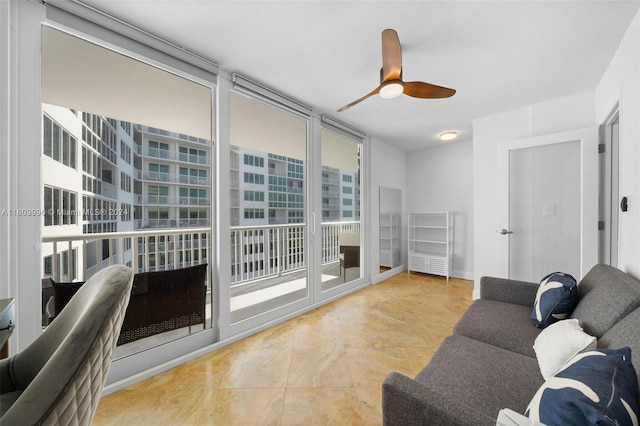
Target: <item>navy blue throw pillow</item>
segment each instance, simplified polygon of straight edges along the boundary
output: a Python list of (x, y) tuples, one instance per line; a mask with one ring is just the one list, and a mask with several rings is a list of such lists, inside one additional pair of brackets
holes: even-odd
[(536, 295), (533, 311), (531, 317), (531, 321), (539, 328), (544, 328), (553, 323), (566, 318), (571, 314), (578, 301), (578, 286), (576, 281), (571, 275), (560, 272), (555, 272), (546, 276), (542, 279)]
[(525, 415), (548, 426), (565, 425), (632, 425), (637, 423), (639, 417), (638, 396), (638, 379), (631, 361), (631, 349), (626, 347), (621, 349), (601, 349), (578, 354), (557, 373), (546, 381), (537, 392), (527, 408)]

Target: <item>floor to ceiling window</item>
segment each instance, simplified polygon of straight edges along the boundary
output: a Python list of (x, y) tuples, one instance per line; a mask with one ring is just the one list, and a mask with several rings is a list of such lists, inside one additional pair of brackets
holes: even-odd
[(235, 323), (309, 297), (306, 225), (307, 193), (307, 165), (308, 118), (288, 112), (233, 91), (230, 96), (230, 178), (231, 258), (230, 307), (231, 323)]
[[(141, 317), (136, 299), (160, 297), (152, 284), (159, 275), (180, 272), (164, 282), (180, 281), (180, 285), (202, 284), (195, 293), (175, 286), (170, 301), (151, 302), (153, 319), (129, 333), (126, 316), (110, 377), (110, 384), (212, 345), (217, 346), (314, 307), (364, 284), (366, 251), (361, 208), (364, 134), (343, 132), (305, 106), (238, 75), (217, 77), (217, 65), (196, 60), (183, 67), (181, 50), (176, 57), (158, 55), (156, 48), (139, 49), (136, 41), (104, 31), (105, 24), (92, 33), (93, 24), (47, 4), (53, 18), (42, 27), (42, 205), (48, 213), (42, 217), (42, 327), (55, 320), (55, 285), (60, 282), (83, 282), (100, 269), (115, 262), (131, 266), (139, 279), (129, 304), (132, 316)], [(153, 316), (171, 314), (174, 306), (191, 310), (166, 320)], [(204, 265), (205, 276), (181, 272)], [(83, 7), (62, 2), (61, 7)]]
[(42, 257), (42, 328), (46, 327), (59, 315), (62, 282), (84, 282), (99, 270), (111, 264), (124, 264), (132, 268), (135, 274), (133, 291), (114, 358), (122, 358), (212, 328), (211, 269), (213, 264), (213, 185), (215, 173), (212, 145), (213, 86), (163, 69), (46, 24), (42, 29), (42, 147), (41, 172), (43, 184)]
[(321, 132), (321, 140), (322, 204), (321, 208), (322, 220), (322, 247), (321, 251), (322, 265), (321, 287), (323, 292), (340, 287), (363, 277), (363, 258), (361, 224), (361, 177), (362, 143), (324, 128)]

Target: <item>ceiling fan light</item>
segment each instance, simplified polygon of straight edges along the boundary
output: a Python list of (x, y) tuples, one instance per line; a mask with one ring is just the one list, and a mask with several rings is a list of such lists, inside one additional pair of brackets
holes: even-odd
[(458, 134), (458, 132), (456, 131), (447, 131), (439, 134), (439, 136), (440, 140), (445, 141), (449, 141), (454, 139), (457, 138)]
[(395, 82), (393, 83), (389, 83), (385, 85), (381, 88), (379, 93), (382, 98), (387, 99), (391, 99), (397, 97), (403, 93), (403, 85), (399, 83)]

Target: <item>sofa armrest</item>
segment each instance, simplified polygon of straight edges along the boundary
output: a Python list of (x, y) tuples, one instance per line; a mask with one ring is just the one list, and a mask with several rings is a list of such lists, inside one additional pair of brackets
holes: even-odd
[(480, 298), (502, 302), (511, 303), (533, 307), (537, 291), (539, 287), (539, 283), (528, 282), (501, 278), (485, 276), (481, 278), (480, 287)]
[(383, 425), (387, 426), (398, 425), (407, 426), (432, 424), (437, 425), (454, 424), (495, 425), (496, 418), (491, 418), (460, 401), (449, 398), (426, 386), (397, 372), (392, 372), (383, 381), (382, 394)]

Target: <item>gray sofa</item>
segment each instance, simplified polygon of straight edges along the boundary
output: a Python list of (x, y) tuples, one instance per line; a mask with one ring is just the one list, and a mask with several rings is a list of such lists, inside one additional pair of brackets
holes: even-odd
[[(530, 321), (534, 301), (539, 284), (484, 276), (481, 280), (480, 298), (473, 303), (455, 326), (452, 335), (445, 339), (426, 367), (413, 379), (395, 372), (388, 375), (383, 384), (383, 421), (385, 425), (495, 425), (500, 410), (506, 407), (522, 414), (539, 387), (544, 383), (533, 347), (534, 341), (540, 332)], [(640, 283), (620, 270), (601, 264), (593, 267), (579, 283), (580, 300), (570, 317), (578, 319), (585, 332), (598, 338), (598, 348), (618, 348), (629, 346), (632, 351), (632, 360), (636, 373), (640, 373)]]

